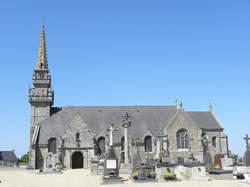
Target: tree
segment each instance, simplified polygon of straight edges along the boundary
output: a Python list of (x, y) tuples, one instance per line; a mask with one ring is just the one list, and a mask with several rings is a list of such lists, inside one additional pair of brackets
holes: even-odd
[(23, 163), (28, 163), (29, 161), (29, 152), (25, 154), (21, 157), (20, 162)]

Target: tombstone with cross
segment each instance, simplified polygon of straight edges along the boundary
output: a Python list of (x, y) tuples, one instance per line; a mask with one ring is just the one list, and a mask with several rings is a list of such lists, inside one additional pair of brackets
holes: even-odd
[(107, 183), (116, 180), (120, 180), (119, 173), (118, 158), (115, 152), (113, 145), (113, 131), (116, 131), (113, 124), (111, 124), (111, 127), (106, 130), (109, 132), (109, 138), (110, 142), (109, 144), (109, 148), (105, 155), (104, 168), (104, 170), (103, 183)]
[(249, 141), (250, 137), (247, 135), (243, 138), (246, 142), (246, 149), (244, 157), (244, 165), (246, 166), (250, 166), (250, 154)]
[(165, 158), (169, 156), (169, 152), (168, 150), (169, 146), (168, 135), (167, 135), (160, 133), (157, 136), (156, 144), (157, 152), (156, 150), (155, 160), (159, 160), (163, 158), (160, 157), (164, 157)]
[(209, 145), (210, 141), (209, 141), (207, 136), (206, 133), (202, 133), (201, 137), (201, 141), (203, 149), (203, 161), (207, 168), (208, 168), (212, 167), (213, 163), (212, 161), (212, 157), (210, 152), (209, 149)]
[(134, 137), (132, 140), (132, 146), (135, 146), (135, 151), (133, 151), (134, 155), (133, 153), (132, 165), (132, 169), (134, 170), (138, 170), (142, 169), (142, 159), (138, 149), (138, 146), (140, 139), (139, 137)]
[(118, 129), (114, 128), (114, 124), (111, 124), (111, 128), (110, 126), (107, 130), (109, 133), (109, 141), (110, 139), (109, 145), (110, 147), (113, 146), (113, 131), (118, 131), (116, 130)]

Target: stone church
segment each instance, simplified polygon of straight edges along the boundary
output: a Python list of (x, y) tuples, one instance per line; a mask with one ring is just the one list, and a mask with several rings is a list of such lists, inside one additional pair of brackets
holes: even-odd
[[(29, 168), (39, 168), (43, 167), (46, 156), (51, 152), (55, 157), (57, 163), (60, 163), (67, 168), (89, 168), (92, 159), (97, 159), (103, 156), (110, 145), (112, 140), (112, 144), (121, 164), (125, 160), (129, 163), (133, 162), (133, 158), (136, 153), (140, 155), (142, 161), (148, 158), (156, 159), (163, 155), (167, 156), (172, 162), (184, 162), (190, 158), (190, 155), (194, 158), (201, 161), (204, 157), (204, 150), (202, 138), (206, 137), (207, 143), (207, 147), (213, 163), (216, 155), (228, 155), (227, 137), (223, 132), (223, 128), (214, 115), (211, 110), (205, 111), (186, 111), (182, 108), (182, 104), (170, 106), (75, 106), (53, 107), (54, 93), (51, 83), (51, 77), (48, 66), (44, 25), (40, 37), (40, 43), (38, 60), (32, 76), (33, 87), (29, 89), (29, 102), (31, 106), (30, 145), (30, 155)], [(129, 126), (122, 125), (125, 120), (129, 121)], [(110, 137), (110, 132), (113, 132), (113, 137)], [(114, 130), (108, 131), (112, 128)]]

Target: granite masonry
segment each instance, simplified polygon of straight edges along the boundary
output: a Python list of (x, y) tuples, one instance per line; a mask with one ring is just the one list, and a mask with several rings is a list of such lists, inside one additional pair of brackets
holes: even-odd
[[(32, 76), (33, 87), (29, 91), (29, 102), (31, 106), (30, 145), (30, 155), (29, 168), (42, 168), (49, 152), (56, 156), (55, 165), (62, 165), (67, 168), (91, 168), (91, 160), (97, 160), (103, 158), (110, 142), (107, 129), (111, 127), (116, 129), (115, 135), (112, 139), (112, 146), (119, 161), (119, 166), (124, 165), (130, 165), (132, 168), (133, 157), (140, 157), (142, 163), (148, 159), (160, 158), (159, 152), (164, 151), (168, 153), (169, 159), (179, 163), (188, 161), (191, 153), (195, 159), (202, 161), (204, 150), (201, 137), (206, 136), (207, 140), (206, 145), (213, 162), (216, 155), (228, 155), (227, 141), (222, 127), (211, 110), (202, 112), (200, 111), (192, 112), (183, 110), (182, 105), (164, 106), (77, 106), (53, 107), (54, 97), (54, 93), (51, 83), (51, 77), (48, 66), (44, 25), (41, 34), (38, 61)], [(160, 133), (168, 137), (167, 141), (157, 146), (157, 142)], [(129, 124), (129, 128), (124, 128), (125, 122)]]

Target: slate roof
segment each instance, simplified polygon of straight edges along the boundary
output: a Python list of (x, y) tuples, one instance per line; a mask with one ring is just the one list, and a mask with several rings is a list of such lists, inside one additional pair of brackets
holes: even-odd
[(4, 161), (13, 162), (18, 162), (18, 159), (13, 151), (0, 151), (0, 160)]
[(223, 129), (223, 128), (216, 119), (214, 115), (210, 112), (186, 112), (191, 118), (200, 128), (208, 130), (215, 129)]
[[(167, 125), (171, 118), (173, 118), (178, 110), (177, 110), (176, 106), (69, 106), (67, 107), (62, 107), (61, 110), (56, 109), (57, 112), (53, 114), (47, 119), (40, 123), (39, 143), (43, 144), (47, 143), (48, 137), (51, 137), (51, 133), (54, 136), (59, 137), (65, 134), (66, 130), (69, 126), (71, 121), (78, 115), (80, 116), (84, 123), (86, 123), (89, 129), (93, 131), (97, 136), (103, 135), (110, 126), (113, 122), (114, 127), (118, 129), (116, 137), (113, 138), (115, 142), (117, 137), (122, 138), (124, 131), (121, 125), (121, 116), (128, 112), (132, 124), (128, 131), (129, 135), (133, 137), (143, 137), (148, 134), (151, 134), (155, 136)], [(220, 129), (222, 128), (210, 112), (187, 112), (191, 118), (200, 128), (209, 129)]]

